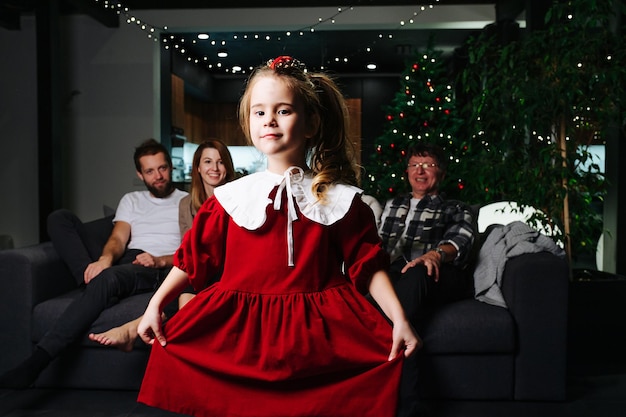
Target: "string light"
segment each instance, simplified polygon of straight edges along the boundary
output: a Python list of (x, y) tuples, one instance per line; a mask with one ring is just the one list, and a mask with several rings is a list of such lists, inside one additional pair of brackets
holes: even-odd
[[(141, 30), (147, 32), (147, 37), (159, 41), (157, 33), (161, 34), (161, 41), (163, 48), (167, 50), (171, 48), (170, 43), (174, 43), (175, 47), (180, 53), (191, 52), (179, 47), (178, 43), (185, 43), (184, 36), (170, 36), (168, 42), (168, 27), (153, 25), (139, 18), (119, 1), (94, 0), (95, 4), (100, 4), (106, 9), (112, 9), (119, 15), (124, 17), (128, 25), (133, 23)], [(297, 33), (302, 37), (306, 33), (315, 34), (316, 28), (327, 23), (334, 25), (338, 17), (344, 13), (355, 11), (355, 6), (338, 7), (332, 15), (327, 17), (318, 17), (316, 23), (297, 29)], [(356, 46), (352, 53), (342, 57), (336, 57), (334, 62), (347, 64), (355, 57), (361, 54), (371, 54), (376, 44), (376, 39), (362, 47)], [(439, 3), (439, 0), (430, 0), (431, 4), (419, 6), (419, 10), (413, 12), (411, 18), (400, 20), (396, 29), (405, 28), (409, 24), (415, 24), (415, 18), (428, 9), (434, 9), (434, 3)], [(220, 63), (213, 64), (208, 56), (191, 58), (194, 63), (199, 63), (210, 69), (222, 67)], [(267, 33), (264, 37), (266, 41), (281, 42), (281, 37), (273, 38)], [(197, 34), (197, 39), (204, 40), (211, 38), (211, 34), (207, 33)], [(237, 72), (247, 72), (240, 66), (235, 64), (232, 68), (237, 68)], [(290, 30), (284, 33), (288, 39), (295, 32)], [(367, 67), (371, 70), (375, 63), (368, 60)], [(245, 40), (249, 39), (248, 34), (244, 33), (240, 36)], [(239, 40), (239, 34), (233, 34), (233, 41)], [(387, 33), (387, 39), (393, 39), (393, 33)], [(255, 33), (254, 40), (259, 39), (260, 35)], [(226, 42), (222, 40), (222, 46), (226, 47)], [(384, 39), (382, 32), (378, 39)], [(216, 45), (212, 41), (211, 46)], [(322, 64), (321, 69), (325, 69)]]

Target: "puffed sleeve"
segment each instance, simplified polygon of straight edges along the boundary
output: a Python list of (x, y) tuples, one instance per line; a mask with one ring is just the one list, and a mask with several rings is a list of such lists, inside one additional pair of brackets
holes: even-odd
[(376, 226), (374, 215), (370, 207), (357, 195), (354, 199), (348, 213), (338, 224), (338, 236), (341, 240), (341, 245), (348, 277), (353, 283), (359, 292), (364, 294), (368, 292), (369, 284), (374, 273), (381, 270), (388, 270), (390, 263), (389, 254), (383, 250)]
[(190, 230), (185, 234), (181, 245), (174, 255), (173, 264), (188, 274), (191, 285), (198, 291), (204, 288), (208, 282), (221, 272), (224, 261), (226, 240), (229, 217), (217, 200), (213, 196), (205, 201), (194, 218), (193, 224)]

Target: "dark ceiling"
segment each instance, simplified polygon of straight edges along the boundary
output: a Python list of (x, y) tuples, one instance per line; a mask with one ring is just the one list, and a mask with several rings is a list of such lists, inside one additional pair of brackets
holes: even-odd
[[(447, 28), (434, 30), (343, 30), (339, 31), (319, 30), (314, 33), (294, 34), (287, 36), (285, 32), (240, 33), (208, 32), (210, 38), (205, 41), (197, 40), (196, 33), (168, 33), (169, 40), (172, 45), (184, 39), (186, 59), (195, 61), (216, 73), (232, 72), (233, 66), (240, 66), (243, 72), (273, 57), (280, 55), (292, 55), (304, 61), (309, 68), (330, 70), (339, 73), (367, 73), (366, 64), (374, 62), (378, 65), (376, 72), (397, 73), (403, 71), (407, 59), (414, 55), (416, 50), (422, 50), (432, 37), (435, 46), (444, 45), (448, 48), (461, 45), (476, 29)], [(122, 0), (121, 4), (139, 17), (142, 10), (153, 9), (269, 8), (303, 7), (296, 2), (281, 0), (267, 0), (263, 2), (244, 0), (232, 1), (214, 0)], [(108, 27), (117, 27), (125, 20), (95, 0), (58, 0), (60, 14), (87, 14)], [(0, 26), (10, 30), (19, 30), (21, 15), (37, 13), (37, 5), (48, 3), (35, 0), (0, 0)], [(500, 3), (516, 4), (516, 12), (523, 10), (524, 0), (441, 0), (422, 3), (440, 5), (486, 5)], [(357, 6), (416, 6), (415, 0), (357, 0), (350, 5)], [(318, 0), (306, 4), (306, 7), (337, 6), (335, 1)], [(217, 58), (218, 49), (226, 47), (228, 58)]]
[[(124, 0), (122, 1), (111, 1), (110, 3), (119, 3), (131, 10), (162, 9), (205, 9), (238, 8), (275, 8), (306, 7), (319, 7), (338, 6), (337, 0), (318, 0), (306, 2), (305, 4), (291, 0), (266, 0), (262, 2), (255, 0), (238, 0), (234, 1), (224, 0)], [(486, 4), (495, 4), (499, 2), (524, 3), (524, 0), (432, 0), (423, 2), (412, 0), (353, 0), (348, 6), (414, 6), (422, 4), (459, 5)], [(43, 4), (48, 3), (35, 0), (0, 0), (0, 16), (3, 20), (11, 20), (22, 14), (35, 12), (38, 3)], [(48, 0), (52, 3), (57, 2), (62, 11), (68, 13), (96, 11), (96, 9), (101, 9), (106, 0)]]
[[(282, 55), (290, 55), (302, 60), (310, 70), (330, 70), (337, 73), (359, 73), (368, 72), (366, 65), (374, 63), (378, 66), (369, 72), (384, 73), (397, 73), (405, 69), (406, 61), (415, 56), (416, 51), (422, 50), (428, 45), (430, 35), (436, 44), (461, 45), (471, 34), (472, 30), (440, 30), (436, 31), (402, 30), (352, 30), (348, 31), (318, 31), (314, 33), (294, 34), (286, 36), (284, 32), (262, 32), (257, 40), (251, 32), (246, 39), (241, 38), (241, 33), (211, 33), (209, 39), (217, 40), (214, 46), (208, 41), (197, 41), (193, 46), (188, 43), (196, 35), (187, 33), (174, 35), (186, 39), (186, 57), (206, 66), (211, 72), (231, 72), (235, 64), (244, 72), (274, 57)], [(217, 54), (222, 49), (228, 53), (228, 58), (219, 58)], [(265, 40), (264, 36), (269, 36), (271, 41)], [(232, 40), (236, 34), (238, 40)], [(221, 47), (223, 39), (226, 43)]]

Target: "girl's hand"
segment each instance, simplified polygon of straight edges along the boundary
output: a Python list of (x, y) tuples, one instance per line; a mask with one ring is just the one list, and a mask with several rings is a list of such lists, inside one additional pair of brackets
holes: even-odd
[(153, 308), (149, 305), (140, 322), (137, 329), (138, 334), (145, 343), (151, 345), (152, 345), (156, 339), (162, 346), (166, 346), (166, 339), (162, 331), (162, 318), (160, 313), (157, 308)]
[(145, 343), (151, 345), (157, 340), (161, 346), (166, 346), (166, 340), (162, 330), (162, 313), (163, 307), (173, 300), (188, 284), (188, 274), (174, 265), (156, 292), (152, 297), (140, 322), (137, 329), (137, 333)]
[(390, 361), (396, 358), (398, 354), (404, 352), (404, 356), (408, 357), (417, 351), (423, 345), (421, 340), (407, 320), (404, 320), (399, 322), (394, 322), (392, 335), (393, 339), (392, 348), (388, 360)]

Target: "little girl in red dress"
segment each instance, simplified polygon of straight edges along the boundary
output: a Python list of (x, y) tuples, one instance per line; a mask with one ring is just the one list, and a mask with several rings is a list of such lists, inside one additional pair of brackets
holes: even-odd
[[(394, 417), (396, 410), (402, 358), (413, 353), (420, 343), (407, 320), (387, 276), (389, 257), (381, 247), (372, 210), (361, 201), (354, 160), (349, 151), (346, 104), (336, 84), (327, 75), (307, 72), (301, 63), (290, 57), (280, 57), (254, 70), (241, 99), (239, 115), (242, 128), (255, 147), (267, 156), (267, 171), (249, 175), (214, 189), (216, 194), (203, 204), (175, 257), (175, 267), (150, 301), (138, 331), (143, 340), (153, 345), (138, 402), (193, 416), (210, 417)], [(206, 280), (223, 269), (220, 281), (203, 290), (162, 327), (161, 310), (189, 283), (201, 290)], [(374, 298), (387, 319), (364, 296), (367, 292)]]

